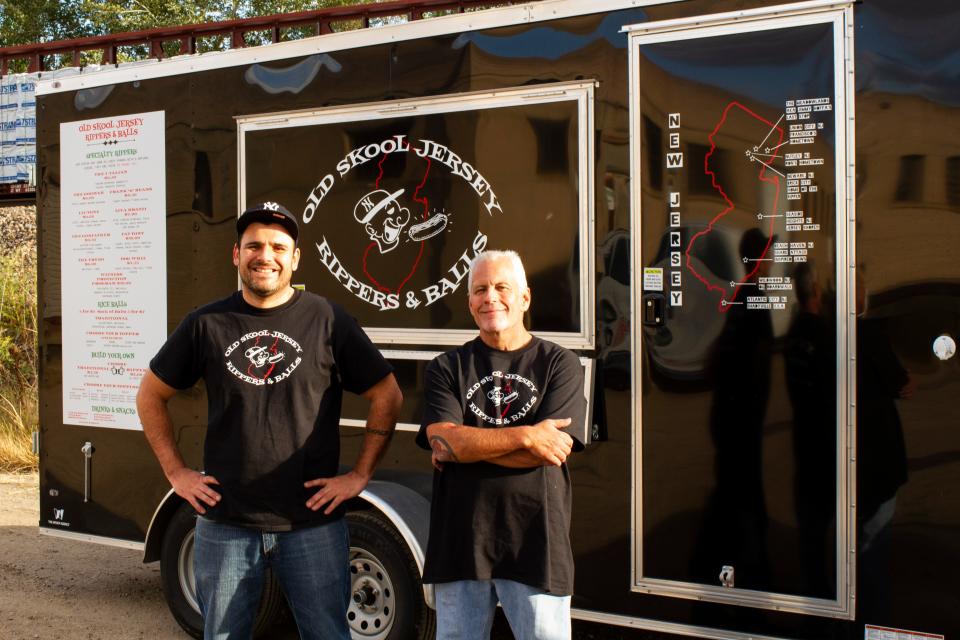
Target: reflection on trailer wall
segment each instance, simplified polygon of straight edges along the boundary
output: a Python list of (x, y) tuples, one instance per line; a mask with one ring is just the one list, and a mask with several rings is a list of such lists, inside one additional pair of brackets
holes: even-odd
[[(960, 511), (956, 488), (960, 485), (960, 440), (955, 407), (960, 391), (957, 357), (941, 362), (930, 348), (940, 334), (960, 334), (960, 262), (956, 258), (960, 232), (960, 201), (957, 176), (960, 153), (960, 94), (956, 80), (960, 71), (954, 30), (942, 26), (960, 24), (960, 5), (948, 2), (925, 2), (907, 7), (895, 0), (880, 0), (857, 6), (857, 79), (857, 262), (865, 287), (866, 311), (857, 329), (870, 340), (857, 348), (861, 358), (858, 486), (866, 490), (859, 497), (876, 534), (870, 546), (859, 545), (860, 617), (864, 622), (924, 630), (951, 638), (960, 635), (960, 591), (956, 587), (953, 568), (960, 566)], [(878, 371), (895, 372), (887, 381), (862, 378), (868, 367)]]

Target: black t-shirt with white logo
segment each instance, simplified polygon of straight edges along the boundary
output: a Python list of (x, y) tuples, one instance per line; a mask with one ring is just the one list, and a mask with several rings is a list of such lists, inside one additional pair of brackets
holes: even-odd
[[(446, 463), (434, 476), (429, 540), (423, 582), (438, 583), (465, 580), (510, 579), (563, 596), (573, 592), (573, 560), (569, 537), (572, 493), (568, 466), (513, 469), (486, 462), (471, 463)], [(438, 421), (487, 428), (529, 426), (548, 418), (572, 418), (571, 426), (565, 429), (574, 439), (577, 450), (583, 447), (576, 435), (584, 422), (586, 409), (582, 367), (573, 352), (535, 337), (522, 349), (507, 352), (491, 349), (478, 338), (432, 360), (425, 372), (425, 410), (416, 442), (429, 450), (425, 427)]]
[(219, 521), (271, 531), (284, 531), (343, 517), (343, 507), (330, 516), (309, 510), (304, 504), (317, 489), (302, 486), (306, 480), (336, 476), (339, 463), (339, 422), (343, 390), (361, 394), (393, 371), (351, 316), (339, 306), (317, 295), (297, 291), (290, 300), (278, 307), (261, 310), (246, 303), (239, 292), (194, 311), (185, 318), (150, 363), (151, 370), (165, 383), (177, 389), (187, 389), (203, 377), (208, 395), (208, 428), (204, 446), (204, 472), (219, 480), (220, 504), (207, 510), (207, 516)]

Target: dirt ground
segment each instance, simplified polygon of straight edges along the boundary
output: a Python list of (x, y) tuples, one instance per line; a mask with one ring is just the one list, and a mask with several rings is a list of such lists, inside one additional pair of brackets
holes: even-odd
[(162, 595), (158, 563), (143, 565), (141, 552), (39, 535), (38, 530), (38, 474), (17, 475), (0, 474), (0, 638), (7, 640), (120, 639), (183, 640), (188, 637), (180, 629), (169, 613)]
[[(142, 552), (40, 535), (39, 530), (38, 474), (0, 474), (0, 640), (185, 640), (189, 638), (177, 625), (167, 608), (161, 589), (159, 563), (142, 564)], [(574, 635), (578, 640), (640, 638), (640, 634), (600, 632), (594, 626), (575, 622)], [(273, 640), (294, 640), (298, 636), (289, 621), (271, 633)], [(498, 615), (492, 640), (513, 640), (502, 616)]]

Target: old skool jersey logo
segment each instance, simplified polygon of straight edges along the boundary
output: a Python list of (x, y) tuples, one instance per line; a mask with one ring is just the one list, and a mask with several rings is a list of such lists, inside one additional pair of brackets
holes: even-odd
[(493, 371), (467, 389), (466, 398), (469, 410), (486, 424), (498, 426), (516, 425), (538, 401), (538, 389), (532, 381), (517, 374)]
[(224, 354), (226, 367), (230, 373), (242, 381), (257, 386), (277, 383), (289, 377), (302, 361), (302, 348), (295, 340), (278, 331), (263, 330), (245, 334), (227, 348)]
[(487, 237), (480, 229), (480, 220), (503, 212), (493, 187), (478, 169), (452, 149), (431, 139), (408, 139), (407, 134), (398, 134), (351, 150), (331, 171), (322, 177), (308, 196), (302, 217), (305, 226), (318, 219), (323, 232), (315, 244), (320, 262), (333, 278), (357, 298), (383, 311), (428, 307), (457, 290), (467, 277), (470, 261), (487, 246)]

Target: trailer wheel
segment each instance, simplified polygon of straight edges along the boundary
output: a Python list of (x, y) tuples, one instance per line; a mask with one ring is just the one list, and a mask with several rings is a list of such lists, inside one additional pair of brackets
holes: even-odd
[(406, 543), (391, 524), (374, 512), (361, 511), (348, 513), (347, 518), (350, 536), (351, 599), (348, 610), (348, 622), (353, 640), (428, 640), (435, 636), (435, 614), (424, 601), (419, 571)]
[[(197, 599), (193, 563), (196, 514), (189, 504), (184, 503), (173, 516), (164, 534), (161, 549), (161, 579), (164, 595), (170, 610), (178, 624), (193, 638), (203, 638), (203, 623)], [(285, 600), (278, 583), (268, 572), (254, 628), (254, 637), (263, 636), (281, 616), (285, 609)]]

